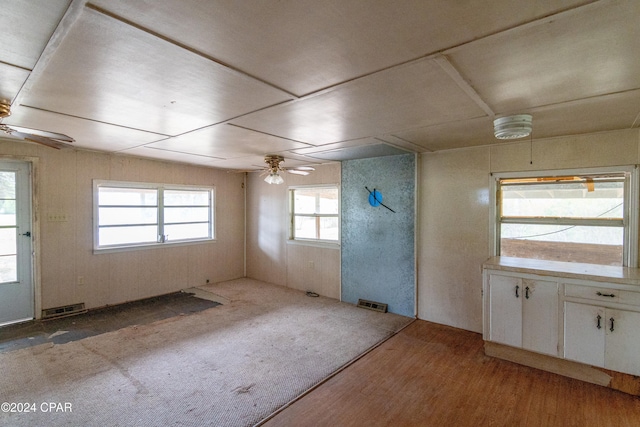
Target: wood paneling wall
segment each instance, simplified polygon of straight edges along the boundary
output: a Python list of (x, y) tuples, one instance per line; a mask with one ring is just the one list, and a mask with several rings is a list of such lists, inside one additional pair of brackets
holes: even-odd
[(492, 172), (585, 168), (635, 164), (639, 163), (640, 129), (624, 130), (537, 140), (497, 144), (489, 140), (485, 146), (423, 154), (420, 166), (418, 228), (418, 318), (478, 332), (482, 329), (481, 263), (490, 256), (489, 235), (489, 179)]
[[(38, 252), (36, 271), (39, 281), (36, 290), (41, 301), (36, 310), (81, 302), (85, 302), (87, 308), (100, 307), (172, 292), (195, 286), (242, 277), (244, 266), (244, 194), (242, 174), (230, 174), (222, 170), (89, 151), (55, 150), (37, 145), (0, 139), (0, 156), (35, 161), (34, 188), (34, 235)], [(113, 253), (93, 254), (93, 179), (162, 183), (215, 185), (216, 191), (216, 222), (217, 238), (215, 242), (187, 246), (167, 247)], [(51, 222), (46, 220), (50, 214), (66, 214), (67, 222)], [(79, 277), (85, 282), (79, 285)]]
[(247, 180), (247, 277), (296, 289), (313, 292), (336, 299), (340, 299), (340, 247), (328, 248), (288, 242), (288, 186), (324, 184), (340, 184), (340, 163), (316, 166), (316, 171), (307, 176), (299, 176), (291, 174), (284, 175), (285, 183), (280, 185), (269, 185), (263, 181), (264, 177), (257, 173), (249, 173)]

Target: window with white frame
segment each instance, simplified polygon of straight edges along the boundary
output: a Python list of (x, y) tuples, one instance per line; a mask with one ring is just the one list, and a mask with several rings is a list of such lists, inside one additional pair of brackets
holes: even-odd
[(290, 203), (290, 239), (294, 240), (338, 243), (339, 239), (339, 191), (336, 185), (322, 186), (289, 187)]
[(635, 166), (622, 168), (536, 172), (517, 174), (493, 174), (494, 195), (496, 199), (494, 216), (495, 254), (503, 256), (622, 266), (637, 266), (637, 234), (638, 200), (637, 172)]
[(95, 180), (94, 185), (94, 249), (123, 248), (209, 240), (214, 239), (214, 187), (205, 187), (125, 182)]

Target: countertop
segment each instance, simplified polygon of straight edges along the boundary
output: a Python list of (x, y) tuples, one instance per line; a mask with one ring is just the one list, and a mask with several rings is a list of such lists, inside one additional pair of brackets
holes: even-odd
[(491, 257), (483, 263), (483, 268), (487, 269), (544, 275), (548, 275), (556, 277), (614, 283), (640, 286), (640, 269), (636, 268), (578, 263), (507, 257), (498, 257)]

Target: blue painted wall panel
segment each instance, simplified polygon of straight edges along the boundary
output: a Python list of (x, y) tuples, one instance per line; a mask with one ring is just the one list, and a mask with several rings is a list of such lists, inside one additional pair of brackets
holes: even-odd
[[(415, 176), (416, 160), (413, 154), (346, 161), (342, 161), (342, 181), (341, 192), (342, 214), (341, 243), (342, 301), (356, 303), (360, 298), (388, 304), (390, 312), (411, 317), (415, 316), (415, 251), (414, 247), (415, 207)], [(395, 211), (394, 213), (381, 206), (374, 207), (369, 204), (369, 192), (364, 187), (382, 192), (383, 203)]]

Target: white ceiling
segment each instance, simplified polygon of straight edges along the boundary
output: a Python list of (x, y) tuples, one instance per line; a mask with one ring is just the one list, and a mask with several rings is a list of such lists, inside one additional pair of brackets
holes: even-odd
[(640, 1), (514, 0), (441, 1), (431, 0), (287, 0), (283, 1), (119, 0), (0, 0), (0, 24), (4, 35), (0, 48), (0, 97), (12, 103), (12, 113), (3, 123), (63, 133), (75, 137), (77, 147), (232, 169), (256, 169), (262, 167), (264, 154), (282, 154), (290, 166), (411, 151), (421, 152), (495, 143), (492, 132), (492, 118), (515, 113), (533, 114), (534, 138), (640, 127)]

